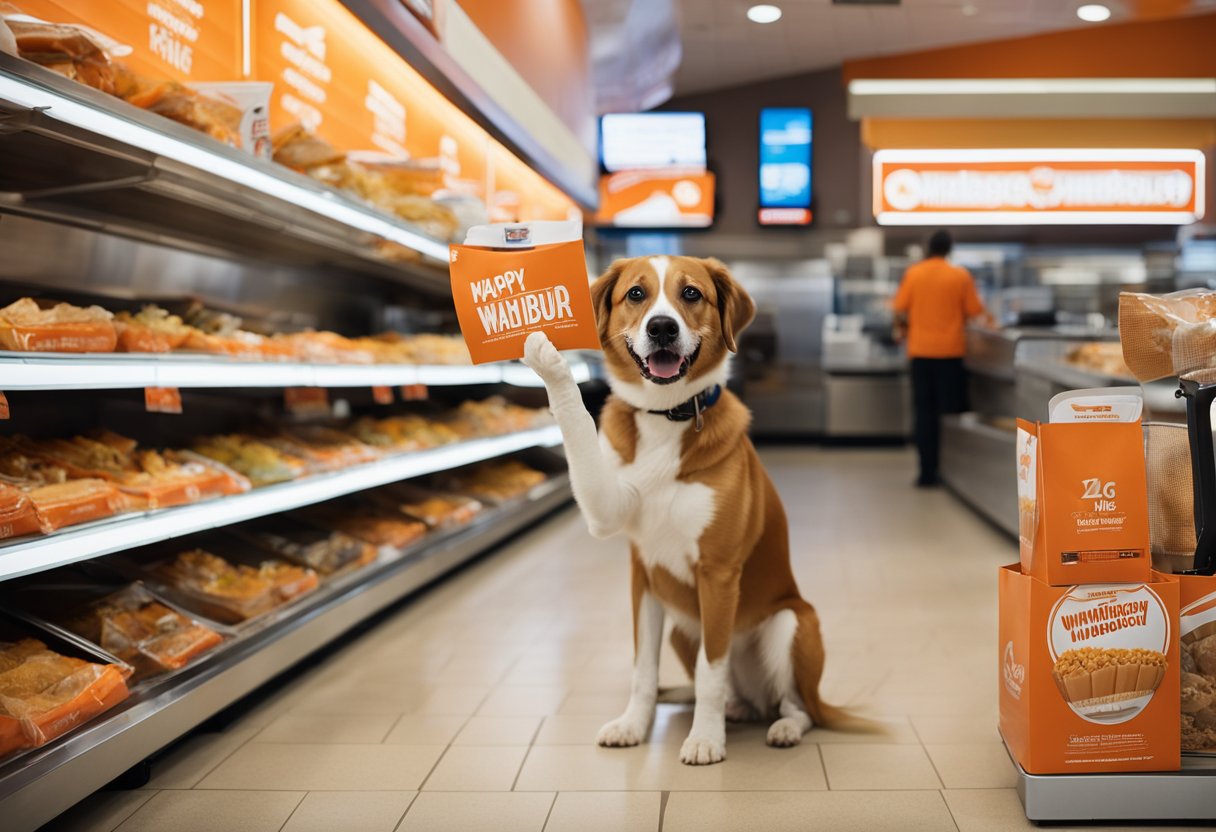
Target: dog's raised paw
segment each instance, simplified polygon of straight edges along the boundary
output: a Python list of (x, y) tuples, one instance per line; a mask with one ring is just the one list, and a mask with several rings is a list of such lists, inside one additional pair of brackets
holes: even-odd
[(794, 719), (783, 718), (777, 720), (769, 727), (766, 739), (767, 744), (774, 747), (790, 747), (800, 744), (802, 739), (802, 732), (800, 726)]
[(533, 332), (527, 337), (524, 347), (524, 363), (535, 371), (543, 379), (557, 378), (564, 372), (568, 372), (568, 366), (564, 358), (552, 343), (544, 332)]
[(597, 734), (596, 741), (597, 745), (604, 747), (629, 747), (638, 745), (645, 737), (646, 726), (640, 726), (634, 721), (621, 717), (603, 725)]
[(725, 741), (707, 737), (689, 736), (683, 743), (680, 753), (680, 761), (687, 765), (707, 765), (720, 762), (726, 758)]

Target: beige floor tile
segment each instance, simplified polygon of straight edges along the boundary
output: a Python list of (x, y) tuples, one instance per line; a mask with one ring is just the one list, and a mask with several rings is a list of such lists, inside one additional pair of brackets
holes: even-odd
[(827, 788), (817, 745), (803, 745), (788, 749), (773, 749), (764, 745), (762, 732), (747, 741), (728, 741), (727, 758), (723, 763), (709, 766), (686, 766), (679, 761), (679, 744), (642, 744), (634, 748), (599, 748), (592, 745), (566, 745), (532, 746), (516, 783), (516, 790), (530, 791), (737, 790), (814, 790)]
[(569, 693), (565, 686), (510, 686), (502, 685), (489, 694), (476, 712), (480, 716), (544, 716), (556, 713)]
[(935, 791), (906, 792), (892, 791), (868, 792), (725, 792), (714, 794), (674, 792), (670, 795), (664, 816), (663, 832), (708, 832), (712, 830), (762, 830), (766, 832), (805, 832), (809, 830), (831, 830), (835, 832), (954, 832), (954, 824), (940, 793)]
[(842, 743), (918, 744), (919, 741), (907, 717), (880, 717), (873, 719), (873, 730), (835, 730), (815, 727), (804, 736), (804, 742), (825, 744)]
[(876, 790), (941, 789), (941, 783), (924, 749), (917, 745), (858, 744), (827, 744), (820, 746), (829, 786), (834, 790)]
[(545, 832), (657, 832), (659, 826), (662, 794), (658, 792), (635, 791), (631, 792), (559, 792), (545, 828)]
[(453, 745), (492, 746), (496, 745), (511, 746), (526, 746), (531, 743), (536, 734), (541, 722), (541, 717), (499, 717), (475, 716), (470, 718), (453, 741)]
[(296, 789), (304, 791), (417, 790), (443, 752), (442, 746), (384, 745), (324, 745), (251, 743), (234, 754), (218, 767), (197, 786), (202, 789)]
[(417, 745), (432, 745), (445, 746), (451, 742), (467, 721), (469, 717), (437, 714), (406, 714), (396, 722), (384, 740), (386, 744)]
[(244, 832), (278, 832), (304, 797), (303, 792), (283, 791), (217, 791), (160, 791), (117, 828), (119, 832), (218, 832), (222, 830), (240, 830)]
[(388, 791), (338, 792), (314, 791), (308, 793), (292, 815), (282, 832), (363, 832), (393, 832), (417, 793)]
[(381, 743), (397, 721), (397, 716), (385, 714), (305, 714), (287, 713), (272, 722), (251, 740), (251, 742), (298, 743)]
[(397, 832), (473, 832), (477, 830), (492, 830), (496, 832), (541, 832), (554, 800), (553, 793), (528, 793), (494, 792), (490, 793), (424, 792), (412, 803)]
[(926, 744), (925, 748), (946, 789), (978, 788), (987, 789), (1010, 788), (1016, 786), (1017, 779), (1015, 769), (1003, 745), (998, 742), (985, 743)]
[(511, 790), (527, 750), (527, 746), (451, 746), (447, 750), (426, 781), (423, 789), (427, 791), (469, 791), (482, 792)]
[(234, 728), (221, 733), (198, 734), (185, 740), (164, 756), (153, 761), (151, 778), (144, 788), (153, 790), (170, 789), (188, 789), (193, 787), (211, 771), (256, 735), (259, 729), (251, 728)]
[(131, 790), (127, 791), (100, 791), (87, 798), (41, 828), (38, 832), (111, 832), (157, 793), (149, 790)]
[(599, 729), (607, 720), (600, 716), (585, 716), (552, 715), (545, 717), (534, 741), (534, 745), (592, 745)]
[(601, 716), (605, 721), (622, 713), (629, 700), (629, 691), (626, 684), (622, 689), (612, 693), (571, 693), (561, 705), (557, 712), (562, 715), (581, 716)]
[(976, 716), (957, 714), (949, 716), (937, 716), (919, 715), (910, 717), (911, 722), (921, 742), (927, 744), (962, 743), (975, 743), (999, 741), (997, 720), (986, 716)]

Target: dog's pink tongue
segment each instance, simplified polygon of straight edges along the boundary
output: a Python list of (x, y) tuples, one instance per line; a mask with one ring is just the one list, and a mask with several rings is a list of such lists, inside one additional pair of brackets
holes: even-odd
[(651, 375), (658, 378), (671, 378), (677, 376), (683, 362), (683, 358), (672, 352), (665, 350), (659, 350), (649, 356), (647, 360), (648, 364), (648, 369)]

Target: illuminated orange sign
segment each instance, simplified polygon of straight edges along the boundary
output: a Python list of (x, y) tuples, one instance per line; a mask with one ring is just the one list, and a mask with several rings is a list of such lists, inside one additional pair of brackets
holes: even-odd
[(600, 208), (596, 218), (599, 224), (627, 227), (665, 228), (670, 227), (706, 227), (712, 223), (715, 179), (714, 174), (703, 171), (629, 170), (606, 175), (600, 179)]
[(112, 53), (139, 74), (179, 81), (231, 81), (241, 79), (241, 0), (107, 0), (103, 2), (73, 2), (69, 0), (18, 0), (15, 4), (23, 13), (51, 22), (88, 26), (119, 45)]
[(874, 156), (874, 214), (880, 225), (983, 224), (1189, 224), (1203, 217), (1204, 208), (1204, 158), (1201, 151), (1185, 149), (1070, 149), (1038, 150), (969, 149), (965, 150), (880, 150)]

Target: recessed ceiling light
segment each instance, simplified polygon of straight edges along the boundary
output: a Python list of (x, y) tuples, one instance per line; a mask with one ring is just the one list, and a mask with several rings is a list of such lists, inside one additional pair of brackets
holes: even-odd
[(1088, 22), (1102, 22), (1108, 20), (1111, 16), (1111, 11), (1107, 6), (1100, 4), (1086, 4), (1078, 7), (1076, 11), (1077, 16), (1082, 20)]
[(775, 22), (781, 18), (782, 12), (780, 8), (774, 5), (765, 4), (751, 6), (747, 11), (747, 18), (753, 22), (764, 24)]

